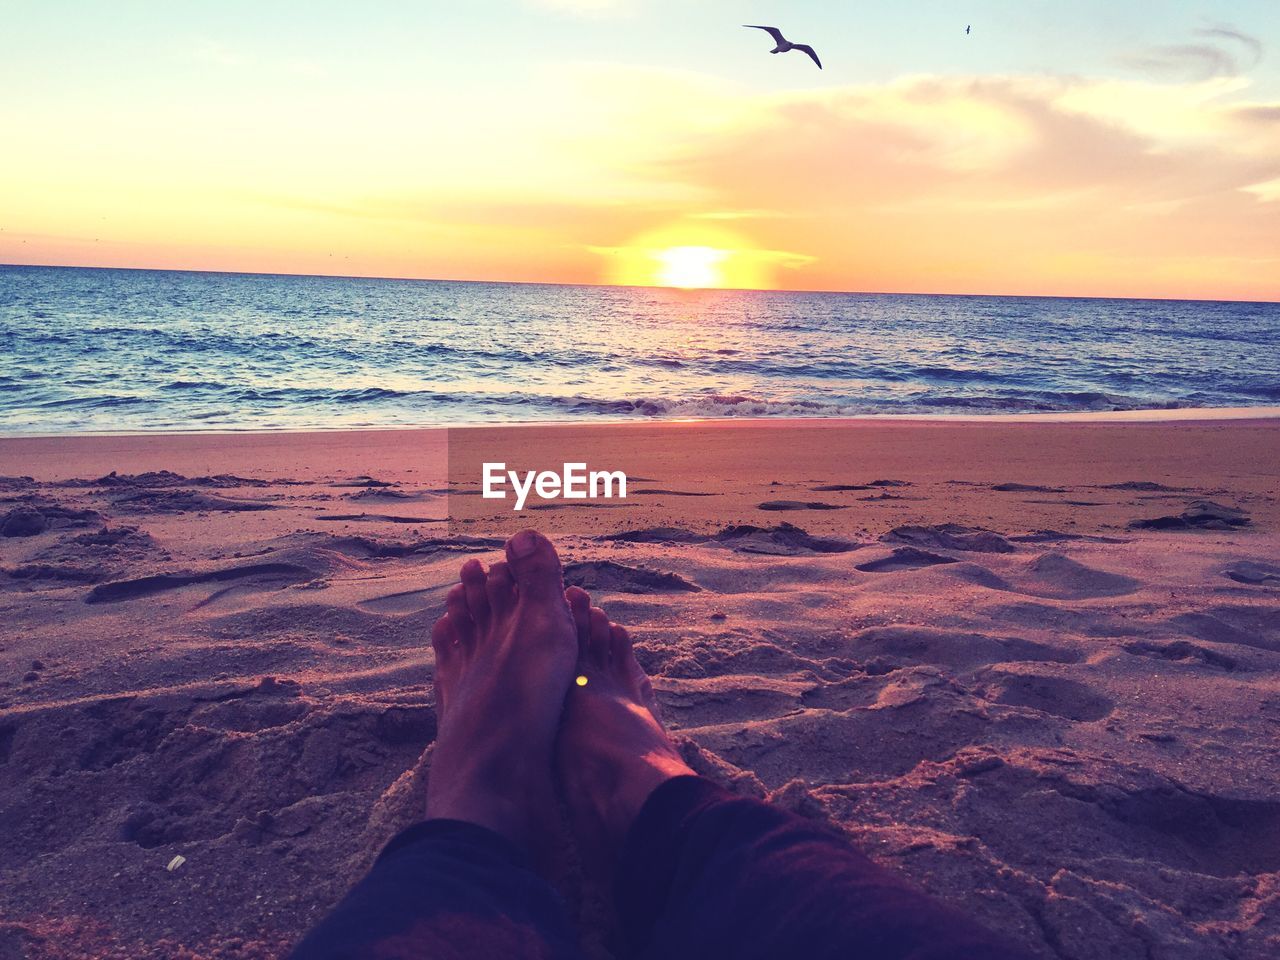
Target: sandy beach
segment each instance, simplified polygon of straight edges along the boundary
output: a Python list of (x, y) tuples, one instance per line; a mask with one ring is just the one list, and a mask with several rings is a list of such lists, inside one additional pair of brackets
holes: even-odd
[[(1117, 421), (884, 420), (646, 423), (307, 433), (0, 438), (0, 958), (278, 958), (367, 868), (383, 842), (420, 816), (435, 726), (429, 629), (464, 558), (496, 559), (503, 536), (532, 525), (554, 537), (574, 582), (633, 632), (668, 723), (697, 771), (843, 829), (858, 846), (1046, 958), (1269, 958), (1280, 954), (1280, 419)], [(629, 474), (627, 500), (576, 506), (536, 498), (524, 514), (477, 496), (482, 461), (533, 469), (575, 460)], [(601, 957), (598, 906), (567, 855), (559, 882)]]

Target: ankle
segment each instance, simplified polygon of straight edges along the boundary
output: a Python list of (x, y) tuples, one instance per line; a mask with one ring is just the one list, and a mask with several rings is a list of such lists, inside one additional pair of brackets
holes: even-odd
[(665, 783), (677, 777), (693, 775), (694, 771), (688, 767), (673, 749), (667, 750), (653, 750), (639, 757), (633, 757), (627, 765), (625, 776), (606, 797), (601, 797), (601, 816), (613, 841), (619, 845), (624, 842), (631, 827), (654, 792)]
[(515, 799), (489, 791), (471, 791), (460, 790), (447, 792), (437, 796), (428, 795), (425, 814), (428, 819), (447, 819), (470, 823), (493, 831), (522, 847), (527, 847), (533, 820), (533, 799), (527, 796)]

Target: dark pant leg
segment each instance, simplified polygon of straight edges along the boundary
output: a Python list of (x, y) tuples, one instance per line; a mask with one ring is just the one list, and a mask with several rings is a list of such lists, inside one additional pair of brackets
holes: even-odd
[(662, 785), (648, 800), (626, 840), (616, 891), (621, 928), (631, 955), (668, 960), (730, 958), (838, 958), (842, 960), (1009, 960), (1025, 956), (990, 932), (865, 858), (835, 833), (765, 803), (734, 796), (701, 778), (679, 777)]
[(533, 871), (524, 852), (499, 834), (474, 824), (450, 820), (429, 820), (403, 831), (387, 845), (369, 873), (295, 949), (291, 960), (468, 960), (490, 958), (576, 960), (580, 957), (578, 942), (562, 902), (551, 886)]

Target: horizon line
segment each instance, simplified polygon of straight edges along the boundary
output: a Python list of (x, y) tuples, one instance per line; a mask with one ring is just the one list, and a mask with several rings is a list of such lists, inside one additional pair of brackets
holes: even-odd
[(610, 289), (663, 290), (691, 293), (704, 291), (717, 292), (820, 294), (857, 296), (912, 296), (1027, 299), (1107, 300), (1194, 303), (1232, 303), (1270, 305), (1280, 305), (1280, 300), (1208, 297), (1128, 296), (1050, 294), (964, 293), (947, 292), (770, 288), (697, 287), (687, 288), (657, 285), (632, 285), (607, 283), (522, 280), (500, 280), (438, 277), (405, 277), (376, 275), (288, 273), (267, 271), (150, 267), (131, 267), (73, 264), (29, 264), (0, 262), (0, 268), (87, 270), (204, 274), (211, 275), (308, 279), (363, 280), (426, 283), (460, 283), (579, 287), (597, 287)]

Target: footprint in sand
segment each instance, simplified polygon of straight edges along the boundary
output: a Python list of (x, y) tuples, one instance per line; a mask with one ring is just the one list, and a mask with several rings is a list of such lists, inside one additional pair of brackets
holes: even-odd
[(895, 528), (883, 537), (884, 541), (905, 543), (919, 548), (992, 553), (1012, 553), (1016, 549), (1007, 539), (996, 533), (980, 528), (968, 527), (952, 523), (923, 526), (910, 525)]
[(15, 506), (0, 517), (0, 538), (19, 538), (36, 536), (50, 530), (87, 527), (102, 524), (103, 518), (97, 511), (72, 509), (44, 499), (35, 499), (31, 502)]
[(578, 586), (591, 592), (643, 594), (656, 593), (700, 592), (702, 587), (674, 573), (632, 567), (609, 560), (592, 560), (566, 564), (564, 568), (564, 584)]
[(1196, 663), (1228, 671), (1236, 670), (1238, 665), (1236, 660), (1207, 648), (1182, 640), (1164, 642), (1147, 640), (1138, 640), (1123, 644), (1122, 649), (1133, 655), (1151, 657), (1182, 663)]
[(814, 537), (802, 529), (788, 523), (782, 523), (773, 527), (760, 527), (752, 525), (738, 525), (725, 528), (714, 535), (709, 536), (674, 527), (659, 527), (629, 531), (601, 536), (596, 539), (607, 542), (650, 543), (718, 543), (729, 547), (736, 552), (783, 556), (800, 556), (827, 553), (849, 552), (859, 548), (860, 544), (839, 539)]
[(1168, 625), (1205, 642), (1228, 644), (1280, 652), (1280, 611), (1248, 606), (1219, 605), (1204, 611), (1184, 613), (1169, 620)]
[(863, 491), (892, 487), (904, 487), (912, 485), (907, 481), (883, 479), (863, 484), (832, 484), (812, 487), (813, 492), (830, 492)]
[(148, 513), (229, 512), (262, 511), (273, 509), (273, 505), (265, 502), (231, 498), (185, 490), (168, 490), (144, 489), (115, 498), (113, 502), (116, 508), (127, 512)]
[(847, 506), (815, 501), (776, 500), (763, 502), (756, 508), (763, 511), (823, 511), (847, 509)]
[(12, 579), (37, 582), (41, 581), (61, 584), (92, 583), (105, 579), (106, 574), (100, 568), (65, 564), (33, 563), (24, 564), (9, 568), (0, 567), (0, 573)]
[(1184, 490), (1187, 488), (1173, 487), (1151, 481), (1126, 481), (1097, 487), (1097, 489), (1103, 489), (1142, 492), (1175, 492)]
[(261, 589), (276, 589), (284, 585), (311, 581), (323, 576), (364, 568), (359, 562), (335, 550), (326, 549), (312, 545), (277, 551), (270, 554), (271, 559), (204, 570), (170, 572), (100, 584), (92, 589), (84, 600), (90, 604), (128, 601), (194, 585), (217, 584), (230, 584)]
[[(1146, 624), (1092, 607), (1076, 609), (1056, 604), (1022, 600), (993, 606), (986, 611), (993, 621), (1020, 627), (1028, 627), (1039, 630), (1053, 630), (1063, 634), (1073, 634), (1085, 637), (1112, 638), (1143, 635), (1151, 630)], [(1012, 585), (1006, 584), (999, 589), (1017, 593)]]
[(805, 555), (849, 552), (858, 548), (860, 544), (840, 539), (814, 537), (802, 529), (786, 522), (773, 527), (762, 528), (750, 525), (739, 525), (723, 529), (712, 538), (715, 542), (730, 546), (735, 552), (785, 556), (800, 556)]
[(22, 538), (35, 536), (44, 532), (50, 525), (49, 521), (43, 513), (31, 507), (19, 506), (8, 511), (0, 520), (0, 536), (7, 538)]
[(1069, 649), (1016, 637), (995, 636), (981, 633), (955, 631), (919, 626), (887, 626), (868, 629), (850, 639), (850, 654), (864, 661), (877, 661), (898, 664), (905, 662), (946, 667), (953, 671), (962, 671), (997, 663), (1024, 661), (1072, 664), (1080, 661), (1080, 655)]
[(649, 544), (662, 543), (673, 543), (688, 544), (705, 542), (710, 538), (685, 529), (676, 527), (655, 527), (625, 531), (619, 533), (602, 535), (596, 538), (599, 541)]
[[(1280, 869), (1280, 801), (1246, 799), (1194, 792), (1175, 784), (1166, 782), (1153, 786), (1101, 793), (1095, 797), (1080, 796), (1076, 799), (1092, 799), (1103, 811), (1133, 830), (1155, 833), (1175, 841), (1173, 848), (1181, 857), (1190, 857), (1199, 872), (1218, 877), (1271, 874)], [(1158, 845), (1164, 849), (1170, 848), (1167, 842)]]
[(1205, 500), (1199, 500), (1191, 502), (1181, 514), (1133, 520), (1128, 526), (1133, 529), (1174, 530), (1228, 530), (1250, 525), (1251, 520), (1245, 511), (1233, 506), (1228, 506)]
[(1008, 537), (1010, 541), (1016, 543), (1059, 543), (1077, 541), (1108, 543), (1114, 544), (1132, 542), (1127, 539), (1098, 536), (1043, 529), (1031, 533)]
[(94, 587), (85, 598), (85, 602), (91, 604), (127, 601), (195, 584), (217, 583), (253, 579), (259, 584), (273, 586), (307, 581), (315, 578), (315, 572), (299, 565), (290, 563), (259, 563), (196, 573), (170, 573), (102, 584)]
[(1011, 482), (994, 485), (990, 488), (997, 492), (1024, 492), (1047, 493), (1061, 493), (1065, 492), (1065, 488)]
[(332, 487), (345, 488), (383, 489), (395, 486), (393, 482), (382, 481), (366, 475), (361, 475), (349, 480), (332, 483)]
[(1231, 564), (1224, 572), (1225, 576), (1237, 582), (1250, 585), (1268, 585), (1280, 586), (1280, 566), (1269, 563), (1245, 560)]
[(983, 692), (986, 699), (1002, 705), (1024, 707), (1072, 720), (1087, 722), (1103, 719), (1113, 712), (1114, 702), (1082, 682), (1052, 676), (1005, 672), (992, 670), (986, 676)]
[(355, 493), (343, 494), (343, 499), (373, 502), (385, 502), (418, 501), (429, 498), (430, 494), (423, 492), (411, 493), (393, 489), (379, 488), (364, 488)]
[(1089, 567), (1060, 553), (1052, 552), (1036, 558), (1025, 567), (1025, 573), (1017, 584), (1018, 591), (1029, 595), (1055, 599), (1074, 600), (1119, 596), (1135, 592), (1142, 587), (1142, 583), (1134, 578)]
[(253, 487), (261, 488), (276, 485), (300, 485), (301, 481), (282, 479), (270, 481), (227, 474), (221, 474), (209, 476), (189, 477), (167, 470), (162, 470), (135, 474), (119, 474), (115, 471), (95, 479), (73, 479), (62, 482), (59, 486), (74, 488), (148, 488), (152, 489), (188, 486), (215, 488)]
[(375, 522), (418, 525), (429, 524), (442, 524), (447, 521), (441, 517), (430, 518), (361, 513), (359, 514), (318, 514), (312, 518), (317, 521), (328, 522)]
[(666, 722), (674, 729), (690, 728), (709, 724), (738, 723), (783, 716), (798, 709), (805, 685), (794, 681), (740, 674), (686, 679), (663, 677), (655, 685), (655, 691)]
[(878, 573), (886, 573), (904, 570), (914, 570), (936, 565), (958, 563), (955, 559), (908, 546), (896, 548), (887, 556), (855, 565), (855, 569), (863, 572)]
[(397, 616), (408, 615), (442, 607), (448, 588), (452, 584), (442, 584), (434, 587), (396, 592), (358, 601), (357, 605), (360, 609), (378, 614)]
[(323, 541), (324, 545), (334, 551), (355, 559), (397, 559), (415, 556), (430, 556), (441, 553), (475, 553), (501, 549), (505, 541), (499, 538), (461, 536), (422, 539), (409, 542), (394, 542), (359, 536), (336, 537)]

